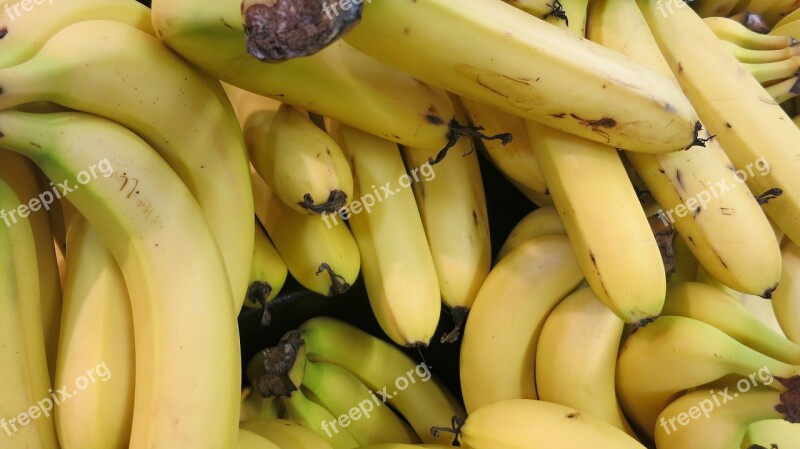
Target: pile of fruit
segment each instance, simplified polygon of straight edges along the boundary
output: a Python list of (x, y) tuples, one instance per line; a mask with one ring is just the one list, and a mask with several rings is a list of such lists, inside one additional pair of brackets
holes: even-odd
[(796, 0), (156, 0), (0, 0), (0, 449), (312, 449), (513, 448), (799, 449), (800, 440), (800, 42), (800, 9)]

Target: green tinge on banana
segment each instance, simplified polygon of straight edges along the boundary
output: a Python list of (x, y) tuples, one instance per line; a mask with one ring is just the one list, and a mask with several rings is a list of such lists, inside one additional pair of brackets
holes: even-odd
[(258, 420), (248, 421), (241, 424), (241, 428), (256, 433), (272, 442), (278, 447), (282, 449), (300, 448), (329, 449), (334, 449), (326, 439), (307, 427), (291, 421), (282, 419), (271, 419), (267, 420)]
[(553, 205), (538, 208), (527, 215), (514, 226), (497, 255), (495, 263), (499, 262), (501, 259), (525, 242), (544, 235), (555, 234), (565, 234), (566, 232), (558, 212)]

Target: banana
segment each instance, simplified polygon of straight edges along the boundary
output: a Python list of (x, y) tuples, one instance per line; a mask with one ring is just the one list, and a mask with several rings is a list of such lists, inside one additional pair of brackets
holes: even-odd
[[(64, 106), (117, 121), (143, 137), (168, 162), (193, 194), (200, 206), (225, 260), (237, 313), (244, 300), (250, 271), (254, 230), (253, 213), (244, 142), (229, 104), (223, 104), (215, 93), (220, 87), (211, 87), (210, 81), (151, 36), (127, 25), (108, 21), (86, 21), (67, 26), (52, 37), (35, 57), (19, 65), (0, 70), (0, 79), (3, 79), (0, 109), (39, 100), (53, 101)], [(222, 182), (226, 188), (214, 188)], [(123, 47), (132, 51), (119, 51)]]
[(770, 31), (769, 36), (775, 38), (792, 39), (796, 39), (795, 36), (800, 36), (800, 21), (794, 21), (783, 25), (779, 27), (775, 27)]
[(55, 33), (69, 25), (78, 22), (92, 20), (111, 20), (137, 28), (154, 36), (149, 9), (140, 3), (132, 0), (111, 1), (107, 0), (97, 0), (61, 1), (49, 0), (37, 3), (34, 9), (20, 14), (19, 7), (25, 5), (20, 2), (8, 2), (3, 5), (3, 12), (0, 17), (0, 68), (10, 67), (26, 61), (35, 55)]
[(326, 440), (333, 449), (351, 449), (360, 446), (348, 429), (336, 427), (341, 423), (338, 419), (339, 417), (335, 416), (322, 406), (309, 399), (301, 389), (293, 392), (288, 398), (283, 398), (281, 401), (286, 410), (286, 418), (289, 420), (311, 429)]
[[(407, 174), (400, 152), (395, 143), (347, 126), (329, 121), (329, 130), (347, 156), (354, 173), (354, 193), (356, 200), (339, 215), (343, 218), (347, 216), (361, 254), (363, 277), (372, 309), (382, 329), (396, 343), (405, 346), (427, 346), (438, 324), (441, 306), (440, 287), (432, 254), (426, 238), (424, 226), (412, 192), (407, 187), (415, 181), (421, 184), (417, 173), (425, 174), (432, 166), (428, 163), (422, 166), (411, 168), (411, 174)], [(337, 216), (327, 216), (337, 223)]]
[(722, 40), (722, 42), (740, 63), (756, 64), (773, 63), (787, 60), (800, 55), (800, 46), (792, 46), (774, 50), (754, 50), (741, 47), (731, 42)]
[(271, 320), (268, 302), (273, 300), (281, 290), (286, 280), (288, 272), (286, 264), (280, 256), (260, 223), (256, 223), (256, 228), (253, 258), (249, 285), (245, 305), (252, 307), (260, 307), (264, 309), (264, 314), (262, 318), (262, 325), (267, 326)]
[(800, 67), (800, 57), (795, 56), (791, 58), (776, 62), (755, 64), (742, 63), (742, 66), (762, 85), (767, 86), (789, 79), (795, 75)]
[(509, 133), (513, 136), (511, 142), (505, 143), (499, 140), (487, 140), (483, 141), (486, 153), (495, 166), (510, 180), (531, 190), (542, 193), (546, 192), (547, 188), (540, 166), (532, 150), (525, 126), (524, 120), (511, 114), (483, 104), (462, 96), (461, 100), (473, 124), (478, 124), (485, 128), (485, 132), (490, 135), (496, 135), (502, 133)]
[(262, 96), (223, 82), (222, 86), (237, 116), (241, 129), (245, 132), (254, 127), (264, 125), (269, 126), (282, 103), (271, 98)]
[(700, 282), (678, 282), (668, 284), (666, 302), (661, 316), (681, 316), (702, 321), (717, 328), (741, 343), (765, 355), (786, 363), (800, 364), (800, 346), (790, 341), (756, 318), (736, 300), (718, 289)]
[(776, 23), (773, 28), (774, 29), (778, 28), (784, 25), (795, 21), (800, 19), (800, 8), (793, 11), (785, 16)]
[(246, 387), (242, 391), (240, 413), (240, 423), (253, 420), (276, 419), (282, 417), (279, 402), (276, 397), (270, 397), (264, 398), (250, 387)]
[[(491, 263), (491, 245), (486, 200), (477, 153), (472, 141), (461, 139), (451, 149), (451, 155), (433, 166), (428, 162), (436, 157), (436, 153), (422, 148), (404, 147), (402, 152), (408, 171), (418, 168), (424, 173), (428, 170), (432, 175), (412, 184), (412, 188), (423, 224), (436, 271), (442, 302), (449, 308), (455, 323), (455, 329), (442, 337), (442, 341), (453, 342), (459, 337), (466, 315), (489, 271)], [(467, 116), (456, 97), (456, 120), (467, 122)]]
[[(601, 143), (643, 152), (658, 153), (684, 149), (694, 141), (696, 117), (684, 95), (664, 77), (585, 39), (576, 39), (569, 33), (500, 1), (466, 0), (456, 3), (446, 0), (433, 0), (424, 2), (374, 2), (365, 5), (361, 22), (344, 37), (347, 42), (371, 56), (431, 84), (516, 115)], [(454, 33), (453, 30), (472, 30), (468, 33)], [(537, 64), (519, 64), (534, 59)], [(656, 128), (651, 123), (666, 124)]]
[(454, 446), (447, 445), (425, 444), (415, 444), (393, 443), (388, 444), (382, 444), (361, 446), (362, 449), (413, 449), (417, 448), (440, 449), (446, 449), (451, 448)]
[(303, 214), (335, 214), (353, 198), (353, 180), (350, 167), (341, 149), (326, 132), (316, 127), (306, 113), (286, 104), (281, 104), (269, 126), (262, 125), (248, 129), (245, 136), (252, 164), (278, 197), (294, 211)]
[(783, 406), (779, 392), (770, 389), (754, 390), (745, 392), (733, 393), (732, 398), (728, 399), (719, 392), (703, 390), (691, 392), (678, 398), (665, 408), (659, 417), (659, 422), (655, 429), (655, 441), (658, 449), (722, 449), (739, 448), (749, 424), (760, 420), (782, 418), (784, 415), (775, 409)]
[(274, 443), (256, 433), (240, 428), (238, 432), (238, 439), (236, 449), (282, 449)]
[[(700, 16), (705, 18), (716, 17), (724, 18), (728, 16), (737, 9), (738, 5), (742, 3), (746, 3), (750, 0), (693, 0), (692, 4), (694, 8)], [(672, 3), (679, 8), (683, 6), (679, 3), (661, 0), (658, 5)], [(670, 6), (666, 6), (667, 10), (671, 13), (672, 9)], [(661, 9), (662, 13), (667, 14), (666, 9)]]
[(554, 10), (554, 0), (502, 0), (505, 2), (521, 10), (538, 17), (543, 17)]
[[(754, 78), (741, 75), (743, 69), (733, 56), (724, 51), (724, 47), (698, 16), (688, 8), (679, 9), (669, 18), (663, 17), (650, 2), (638, 1), (639, 5), (654, 36), (685, 92), (692, 101), (709, 132), (719, 141), (735, 167), (743, 171), (748, 169), (751, 176), (746, 176), (746, 184), (755, 195), (760, 195), (765, 213), (794, 241), (800, 241), (800, 179), (796, 175), (800, 170), (800, 132), (783, 110), (768, 95)], [(761, 162), (769, 170), (755, 174), (751, 168)], [(778, 198), (770, 198), (767, 194), (777, 192), (776, 188), (782, 192)]]
[(768, 419), (754, 422), (747, 426), (741, 445), (742, 449), (748, 449), (756, 445), (766, 448), (790, 448), (800, 440), (800, 425), (788, 421), (784, 419)]
[[(51, 383), (55, 381), (56, 361), (59, 342), (59, 332), (62, 310), (62, 292), (55, 251), (53, 245), (53, 237), (48, 210), (54, 199), (49, 185), (44, 186), (40, 185), (38, 168), (29, 160), (15, 153), (0, 149), (0, 174), (12, 187), (19, 198), (26, 202), (17, 205), (17, 216), (12, 219), (12, 224), (21, 219), (29, 221), (34, 235), (39, 287), (39, 298), (48, 368)], [(24, 212), (28, 217), (20, 217), (20, 211)]]
[[(666, 210), (660, 216), (665, 226), (674, 226), (680, 238), (701, 265), (727, 285), (742, 291), (762, 295), (772, 290), (780, 276), (779, 250), (768, 221), (757, 202), (732, 167), (723, 149), (715, 139), (680, 153), (652, 156), (626, 152), (627, 157), (653, 196)], [(589, 36), (594, 40), (626, 55), (674, 79), (642, 14), (632, 1), (606, 0), (593, 3), (591, 14)]]
[[(755, 50), (779, 50), (796, 44), (796, 42), (792, 37), (776, 35), (766, 35), (754, 32), (735, 20), (724, 17), (707, 17), (702, 20), (708, 28), (716, 35), (718, 39), (733, 43), (743, 48)], [(674, 16), (673, 19), (678, 20)]]
[(560, 302), (549, 315), (542, 328), (537, 347), (535, 370), (537, 391), (539, 399), (577, 409), (602, 420), (624, 431), (635, 438), (634, 433), (620, 409), (615, 393), (615, 374), (617, 355), (625, 324), (606, 307), (589, 288), (583, 288), (573, 293)]
[(752, 0), (747, 4), (747, 9), (755, 13), (759, 14), (767, 26), (771, 27), (798, 8), (798, 3), (794, 0)]
[(130, 300), (122, 272), (96, 229), (77, 213), (70, 217), (67, 229), (67, 246), (63, 322), (61, 332), (55, 385), (67, 385), (87, 373), (102, 375), (96, 379), (92, 377), (92, 386), (55, 409), (55, 421), (62, 449), (128, 448), (131, 434), (131, 419), (133, 412), (135, 364), (134, 353), (134, 333)]
[(766, 90), (770, 96), (774, 99), (776, 103), (781, 104), (797, 97), (800, 92), (800, 76), (795, 76), (767, 87)]
[(565, 235), (546, 235), (525, 242), (505, 256), (492, 270), (480, 290), (467, 321), (460, 354), (460, 377), (463, 396), (467, 411), (471, 412), (486, 404), (499, 400), (516, 398), (537, 399), (534, 371), (538, 339), (550, 311), (581, 282), (583, 275)]
[(674, 238), (672, 243), (675, 263), (675, 271), (667, 274), (667, 279), (669, 283), (680, 282), (691, 282), (696, 280), (696, 274), (698, 270), (698, 261), (692, 253), (691, 249), (682, 237), (679, 235)]
[(700, 321), (679, 316), (662, 316), (647, 326), (636, 330), (626, 339), (621, 348), (617, 364), (617, 392), (622, 407), (633, 424), (652, 438), (658, 415), (675, 395), (687, 389), (703, 385), (726, 375), (753, 376), (760, 370), (766, 370), (773, 376), (787, 378), (800, 374), (800, 366), (780, 362), (742, 344), (715, 327)]
[(267, 439), (272, 442), (281, 449), (334, 449), (331, 445), (325, 438), (320, 436), (315, 432), (304, 426), (287, 420), (279, 419), (270, 419), (268, 420), (258, 420), (248, 421), (241, 424), (241, 428), (257, 434)]
[(305, 110), (338, 120), (376, 135), (407, 145), (436, 149), (446, 146), (454, 113), (452, 104), (444, 91), (430, 87), (397, 70), (385, 66), (357, 51), (343, 42), (336, 42), (317, 54), (277, 64), (266, 64), (248, 54), (240, 2), (231, 0), (154, 0), (153, 5), (153, 25), (159, 38), (179, 54), (215, 78), (255, 93), (271, 97)]
[(800, 247), (787, 239), (782, 246), (783, 271), (779, 285), (773, 296), (772, 303), (774, 313), (781, 328), (788, 339), (800, 346)]
[[(51, 386), (47, 362), (42, 322), (34, 233), (30, 222), (24, 220), (17, 223), (0, 223), (0, 310), (0, 371), (0, 383), (3, 387), (3, 398), (0, 404), (0, 444), (5, 449), (21, 449), (33, 447), (45, 449), (59, 449), (52, 414), (55, 405), (51, 399)], [(24, 199), (19, 197), (3, 173), (0, 177), (0, 210), (5, 211), (17, 208)]]
[(497, 263), (508, 254), (525, 242), (541, 236), (552, 234), (565, 234), (566, 232), (558, 212), (554, 206), (544, 206), (537, 209), (527, 215), (514, 226), (497, 255), (495, 263)]
[(425, 363), (417, 364), (397, 348), (348, 324), (326, 317), (316, 317), (305, 322), (299, 327), (310, 362), (329, 362), (342, 366), (354, 374), (375, 393), (387, 399), (388, 404), (409, 422), (423, 442), (431, 444), (450, 444), (449, 440), (433, 437), (429, 428), (442, 422), (449, 422), (453, 416), (467, 416), (462, 407), (434, 377)]
[[(4, 110), (0, 115), (0, 145), (30, 157), (48, 177), (79, 188), (69, 193), (69, 200), (98, 230), (122, 270), (132, 301), (136, 357), (136, 387), (130, 449), (170, 448), (187, 445), (197, 449), (235, 446), (238, 421), (240, 378), (238, 336), (230, 289), (221, 255), (194, 199), (167, 164), (139, 137), (115, 122), (81, 113), (64, 113), (40, 115)], [(113, 168), (107, 176), (99, 176), (77, 187), (89, 168), (97, 167), (99, 160)], [(171, 318), (188, 314), (189, 325), (176, 324)], [(191, 382), (186, 381), (186, 372), (191, 372)]]
[(510, 399), (486, 405), (471, 413), (460, 429), (461, 438), (465, 445), (473, 449), (522, 449), (544, 447), (557, 447), (563, 449), (608, 448), (621, 449), (644, 449), (643, 445), (620, 430), (590, 415), (573, 408), (538, 400), (518, 399)]
[(333, 296), (346, 292), (358, 277), (361, 264), (359, 249), (354, 238), (345, 224), (336, 222), (332, 224), (318, 216), (299, 214), (292, 210), (275, 195), (255, 170), (251, 166), (251, 183), (257, 215), (291, 274), (302, 285), (312, 291), (325, 296)]
[(347, 430), (356, 440), (360, 446), (384, 443), (405, 443), (412, 444), (420, 441), (413, 429), (381, 402), (379, 398), (353, 374), (346, 369), (334, 363), (308, 361), (305, 365), (305, 369), (301, 388), (306, 396), (324, 407), (336, 417), (347, 416), (349, 422)]

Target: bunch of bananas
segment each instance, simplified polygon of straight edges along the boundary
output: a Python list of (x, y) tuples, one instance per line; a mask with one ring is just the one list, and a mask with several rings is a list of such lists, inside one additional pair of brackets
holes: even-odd
[[(800, 11), (797, 0), (394, 0), (367, 2), (308, 0), (152, 0), (151, 8), (133, 0), (0, 0), (0, 449), (349, 449), (602, 447), (671, 449), (800, 448), (800, 43)], [(371, 320), (292, 316), (283, 305), (298, 298), (288, 285), (333, 303), (352, 293), (369, 301)], [(250, 309), (264, 328), (292, 328), (279, 339), (252, 341), (239, 327)], [(498, 183), (509, 183), (530, 201), (523, 209), (487, 200)], [(520, 217), (510, 233), (491, 239), (490, 224), (501, 215)], [(448, 365), (459, 382), (445, 382)], [(242, 347), (265, 348), (253, 356)]]

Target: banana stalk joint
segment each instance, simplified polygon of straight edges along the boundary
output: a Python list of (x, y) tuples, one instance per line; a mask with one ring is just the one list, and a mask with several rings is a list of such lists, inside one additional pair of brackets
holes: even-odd
[(268, 282), (256, 281), (249, 285), (246, 295), (247, 300), (255, 304), (258, 304), (262, 307), (263, 311), (261, 322), (262, 327), (267, 327), (271, 321), (271, 313), (268, 301), (267, 300), (272, 291), (272, 287)]
[(461, 446), (459, 439), (461, 435), (461, 429), (466, 421), (458, 416), (453, 416), (451, 422), (451, 427), (435, 427), (435, 426), (430, 429), (431, 434), (436, 438), (439, 438), (442, 432), (455, 434), (455, 437), (451, 445), (457, 447)]
[(468, 315), (470, 309), (463, 307), (455, 307), (450, 310), (454, 323), (454, 329), (444, 334), (440, 339), (440, 343), (453, 343), (457, 341), (461, 335), (461, 331)]
[(247, 41), (247, 48), (250, 55), (264, 62), (277, 63), (300, 57), (312, 55), (322, 50), (335, 41), (360, 21), (363, 8), (363, 1), (359, 2), (348, 0), (245, 0), (242, 4), (242, 11)]
[(785, 420), (791, 423), (800, 423), (800, 376), (795, 376), (787, 379), (776, 377), (779, 382), (786, 390), (781, 393), (780, 396), (781, 403), (775, 407), (775, 410), (785, 415)]
[[(480, 132), (486, 129), (482, 126), (466, 125), (460, 124), (456, 119), (452, 119), (449, 126), (449, 130), (447, 136), (448, 141), (444, 147), (437, 154), (435, 158), (429, 158), (428, 162), (431, 166), (437, 164), (443, 160), (449, 151), (458, 141), (461, 137), (470, 137), (485, 140), (500, 140), (502, 145), (506, 145), (512, 141), (513, 137), (512, 133), (502, 133), (489, 136)], [(442, 120), (436, 116), (430, 115), (426, 118), (434, 124), (438, 124), (434, 120), (438, 121)]]
[(765, 22), (761, 15), (751, 11), (745, 11), (731, 18), (738, 21), (747, 28), (752, 31), (761, 34), (768, 34), (771, 30), (770, 26)]
[(332, 190), (326, 202), (316, 205), (314, 199), (310, 193), (306, 193), (303, 198), (304, 201), (297, 203), (303, 208), (314, 214), (321, 214), (325, 213), (332, 214), (338, 213), (347, 203), (347, 197), (346, 193), (340, 190)]
[(300, 383), (293, 379), (297, 373), (298, 362), (305, 362), (305, 343), (299, 331), (293, 330), (286, 333), (274, 347), (268, 348), (263, 351), (264, 358), (263, 371), (256, 381), (255, 389), (263, 397), (288, 397), (299, 388)]

